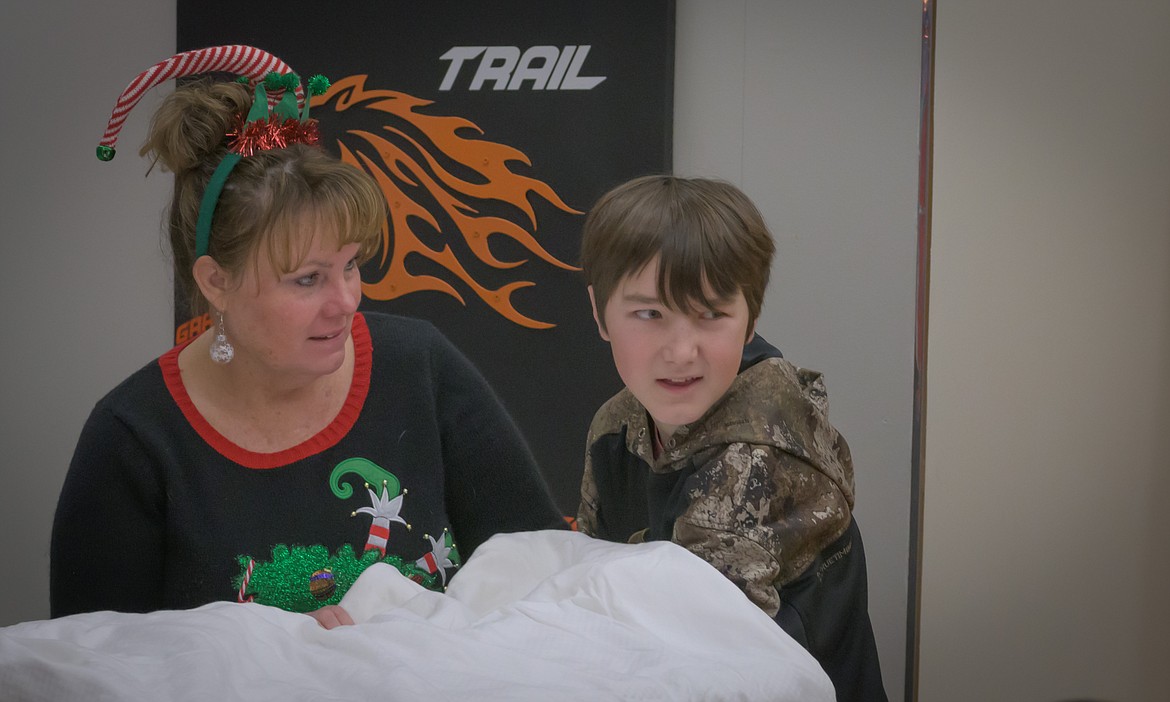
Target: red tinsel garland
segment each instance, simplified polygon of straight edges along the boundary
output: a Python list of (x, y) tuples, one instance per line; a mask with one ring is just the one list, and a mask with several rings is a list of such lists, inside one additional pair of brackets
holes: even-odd
[(229, 150), (244, 156), (250, 156), (260, 151), (283, 148), (296, 143), (315, 145), (319, 142), (319, 133), (316, 120), (312, 119), (303, 122), (294, 118), (285, 119), (271, 114), (268, 118), (257, 120), (244, 124), (242, 118), (235, 128), (227, 133), (229, 140)]

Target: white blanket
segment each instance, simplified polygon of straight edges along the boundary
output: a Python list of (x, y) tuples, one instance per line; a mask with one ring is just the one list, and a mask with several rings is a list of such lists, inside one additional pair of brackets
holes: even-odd
[(359, 624), (325, 631), (310, 617), (256, 604), (214, 603), (193, 610), (132, 614), (97, 612), (0, 628), (0, 697), (7, 702), (30, 700), (241, 700), (454, 700), (487, 701), (710, 700), (833, 701), (832, 685), (815, 660), (713, 568), (680, 547), (663, 542), (635, 546), (606, 543), (573, 532), (538, 532), (494, 536), (458, 571), (445, 595), (425, 590), (385, 564), (375, 564), (360, 577), (342, 602)]

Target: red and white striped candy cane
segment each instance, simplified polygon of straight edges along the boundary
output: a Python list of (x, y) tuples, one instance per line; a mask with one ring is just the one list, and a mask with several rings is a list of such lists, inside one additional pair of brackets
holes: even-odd
[[(98, 148), (99, 157), (106, 161), (113, 157), (115, 144), (124, 122), (132, 108), (139, 102), (148, 90), (169, 79), (198, 75), (211, 72), (226, 72), (249, 77), (253, 81), (262, 80), (269, 72), (288, 73), (292, 70), (284, 61), (261, 49), (243, 45), (226, 45), (184, 52), (156, 64), (136, 77), (125, 89), (117, 100), (107, 127)], [(296, 90), (299, 105), (303, 107), (304, 95), (302, 87), (298, 86)], [(274, 104), (276, 96), (270, 95), (270, 102)], [(102, 157), (103, 150), (109, 157)]]
[(416, 560), (415, 564), (426, 571), (430, 574), (438, 573), (439, 567), (438, 562), (433, 552), (432, 553), (428, 553)]
[(378, 551), (384, 557), (386, 554), (386, 548), (390, 531), (389, 527), (390, 521), (387, 517), (376, 516), (373, 520), (370, 527), (365, 548), (366, 551), (373, 549)]
[(250, 558), (246, 570), (245, 574), (238, 592), (238, 602), (242, 603), (251, 602), (255, 599), (250, 595), (245, 596), (253, 573), (255, 563), (254, 559)]

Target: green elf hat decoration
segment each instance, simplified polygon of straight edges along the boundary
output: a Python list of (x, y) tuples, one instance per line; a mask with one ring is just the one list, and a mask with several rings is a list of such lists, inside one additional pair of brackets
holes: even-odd
[[(239, 82), (255, 86), (255, 98), (249, 113), (226, 136), (229, 150), (209, 180), (202, 198), (197, 224), (195, 257), (208, 254), (211, 224), (219, 197), (232, 170), (241, 159), (261, 151), (283, 148), (296, 143), (315, 145), (319, 140), (316, 121), (309, 118), (310, 100), (305, 97), (299, 78), (284, 61), (258, 48), (241, 45), (228, 45), (183, 52), (156, 64), (136, 77), (119, 96), (103, 137), (97, 148), (97, 157), (104, 162), (113, 159), (118, 135), (128, 114), (148, 90), (169, 79), (194, 76), (214, 72), (237, 74)], [(309, 95), (321, 95), (329, 89), (329, 80), (317, 74), (308, 81)]]

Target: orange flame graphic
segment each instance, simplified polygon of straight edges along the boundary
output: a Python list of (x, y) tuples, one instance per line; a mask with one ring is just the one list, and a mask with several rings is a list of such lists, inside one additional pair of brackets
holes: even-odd
[[(427, 228), (448, 236), (435, 213), (411, 194), (423, 192), (434, 201), (433, 208), (451, 222), (475, 260), (497, 270), (515, 269), (529, 262), (527, 258), (505, 261), (494, 255), (488, 242), (495, 236), (505, 237), (545, 262), (565, 270), (578, 270), (549, 253), (536, 239), (537, 216), (528, 196), (533, 193), (566, 213), (582, 214), (564, 203), (547, 183), (515, 173), (508, 165), (512, 160), (531, 166), (529, 158), (516, 148), (482, 139), (461, 137), (460, 132), (484, 133), (475, 123), (461, 117), (428, 115), (416, 111), (432, 102), (392, 90), (365, 90), (366, 75), (354, 75), (335, 82), (326, 94), (313, 98), (312, 108), (332, 108), (337, 114), (353, 108), (382, 112), (390, 118), (375, 132), (352, 128), (345, 133), (362, 141), (353, 148), (338, 140), (342, 160), (373, 174), (389, 204), (389, 217), (382, 234), (381, 279), (363, 284), (363, 293), (373, 300), (390, 300), (421, 291), (439, 291), (467, 304), (451, 282), (433, 275), (415, 274), (407, 269), (407, 259), (415, 255), (430, 260), (459, 280), (499, 314), (517, 325), (540, 330), (554, 326), (521, 313), (513, 304), (512, 293), (535, 284), (532, 280), (517, 279), (493, 289), (475, 279), (445, 240), (437, 250), (422, 241)], [(498, 208), (509, 205), (527, 218), (524, 224), (480, 213), (485, 207)]]

